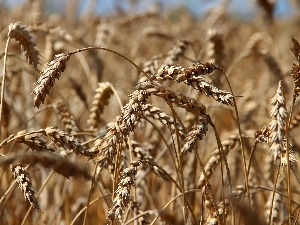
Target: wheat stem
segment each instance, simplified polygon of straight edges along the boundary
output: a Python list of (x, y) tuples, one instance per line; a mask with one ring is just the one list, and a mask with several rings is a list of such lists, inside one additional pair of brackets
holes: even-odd
[(6, 70), (7, 56), (8, 46), (10, 41), (10, 37), (8, 37), (5, 48), (4, 59), (3, 71), (2, 80), (1, 96), (0, 111), (0, 141), (1, 139), (1, 134), (2, 132), (1, 133), (2, 127), (2, 119), (3, 107), (4, 97), (6, 76)]

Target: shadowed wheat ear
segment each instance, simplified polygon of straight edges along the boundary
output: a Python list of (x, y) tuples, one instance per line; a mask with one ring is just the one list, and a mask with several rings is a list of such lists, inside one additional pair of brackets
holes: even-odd
[[(270, 217), (270, 213), (272, 213), (271, 218), (270, 224), (280, 224), (284, 221), (280, 221), (280, 216), (282, 197), (279, 193), (275, 192), (274, 195), (274, 200), (273, 198), (273, 194), (272, 191), (268, 197), (268, 200), (265, 205), (265, 217), (268, 218)], [(278, 190), (282, 189), (282, 186), (283, 180), (281, 177), (278, 181), (276, 190), (277, 189)], [(271, 209), (272, 206), (272, 211)]]
[(71, 134), (79, 132), (79, 129), (76, 124), (75, 119), (71, 113), (69, 111), (67, 107), (64, 103), (63, 101), (59, 101), (54, 104), (53, 103), (53, 107), (58, 114), (60, 119), (63, 123), (66, 129), (67, 133), (71, 133)]
[(294, 38), (292, 38), (293, 46), (293, 48), (291, 49), (294, 54), (296, 58), (297, 62), (293, 62), (292, 70), (291, 71), (291, 75), (293, 76), (294, 82), (294, 88), (293, 99), (293, 103), (295, 102), (297, 97), (299, 96), (300, 90), (300, 45), (298, 41)]
[(100, 121), (100, 116), (105, 108), (103, 107), (109, 103), (109, 100), (113, 93), (113, 91), (109, 82), (105, 82), (103, 83), (98, 83), (98, 88), (96, 89), (96, 93), (93, 100), (91, 110), (90, 108), (90, 113), (89, 118), (87, 122), (88, 126), (92, 129), (96, 128), (99, 125)]
[(40, 210), (40, 208), (37, 200), (35, 196), (35, 192), (31, 183), (29, 174), (26, 169), (22, 164), (16, 165), (17, 164), (14, 164), (10, 165), (10, 168), (13, 173), (13, 175), (18, 184), (19, 188), (20, 188), (23, 194), (25, 199), (27, 199), (30, 204), (37, 210)]
[(19, 164), (28, 164), (32, 165), (39, 164), (44, 167), (49, 168), (69, 179), (70, 176), (78, 177), (82, 176), (87, 179), (92, 179), (90, 171), (86, 163), (80, 163), (77, 161), (72, 161), (66, 158), (59, 155), (47, 152), (39, 152), (38, 154), (35, 152), (28, 152), (24, 153), (17, 153), (0, 158), (0, 166), (5, 167), (10, 165), (14, 163)]

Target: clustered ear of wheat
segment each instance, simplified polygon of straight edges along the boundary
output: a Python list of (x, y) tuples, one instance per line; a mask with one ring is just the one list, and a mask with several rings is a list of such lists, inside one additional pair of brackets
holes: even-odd
[[(289, 28), (276, 21), (274, 1), (266, 0), (257, 1), (263, 16), (258, 15), (256, 22), (242, 22), (230, 17), (226, 2), (207, 13), (207, 17), (200, 22), (184, 8), (175, 9), (164, 16), (159, 5), (143, 13), (135, 13), (134, 9), (138, 1), (130, 1), (133, 10), (127, 14), (116, 1), (117, 13), (112, 16), (97, 16), (92, 12), (96, 1), (89, 1), (90, 7), (81, 15), (77, 17), (78, 0), (66, 4), (64, 19), (57, 15), (48, 15), (44, 9), (46, 5), (44, 1), (29, 1), (20, 6), (21, 10), (30, 9), (32, 17), (18, 13), (18, 8), (13, 14), (1, 4), (0, 9), (4, 16), (1, 23), (5, 29), (1, 32), (3, 67), (0, 111), (0, 224), (92, 224), (97, 223), (120, 224), (298, 224), (300, 210), (299, 179), (299, 132), (300, 54), (299, 33), (292, 34), (291, 51), (287, 51), (281, 27)], [(297, 59), (293, 63), (292, 54)]]

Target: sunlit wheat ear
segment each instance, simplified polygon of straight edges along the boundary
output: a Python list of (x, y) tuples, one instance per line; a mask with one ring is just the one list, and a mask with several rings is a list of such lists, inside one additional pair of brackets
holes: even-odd
[(59, 116), (60, 119), (63, 123), (67, 132), (67, 133), (71, 133), (71, 134), (79, 132), (79, 129), (76, 124), (75, 119), (71, 113), (69, 111), (67, 107), (64, 103), (63, 101), (59, 101), (54, 104), (53, 103), (53, 107)]
[(44, 103), (46, 97), (50, 92), (55, 82), (55, 79), (59, 79), (61, 74), (66, 68), (66, 64), (70, 57), (70, 54), (66, 53), (62, 53), (55, 56), (55, 57), (52, 61), (47, 64), (48, 67), (43, 71), (41, 72), (41, 76), (37, 79), (38, 86), (34, 89), (33, 94), (35, 94), (34, 101), (34, 106), (39, 108), (40, 104)]
[(89, 118), (87, 122), (88, 126), (92, 129), (96, 128), (99, 124), (101, 120), (100, 121), (100, 116), (102, 113), (104, 109), (105, 105), (109, 104), (109, 100), (113, 93), (112, 87), (110, 83), (108, 82), (103, 82), (105, 83), (100, 83), (98, 84), (98, 88), (96, 89), (96, 93), (93, 100), (91, 110), (90, 108), (90, 113)]
[(26, 29), (25, 26), (21, 25), (20, 22), (16, 22), (18, 23), (10, 24), (9, 29), (8, 36), (9, 38), (13, 38), (20, 44), (22, 49), (29, 64), (33, 66), (36, 70), (39, 63), (39, 53), (35, 48), (36, 44), (32, 41), (32, 38), (29, 33)]
[(137, 168), (140, 164), (140, 162), (130, 162), (130, 167), (125, 169), (121, 171), (120, 175), (121, 175), (119, 183), (116, 191), (115, 192), (115, 198), (114, 198), (112, 207), (109, 210), (108, 215), (108, 219), (113, 221), (116, 217), (122, 224), (122, 216), (124, 212), (124, 208), (128, 206), (131, 200), (132, 202), (132, 198), (130, 195), (130, 191), (133, 186), (134, 186), (135, 182), (135, 176), (137, 172)]
[(162, 98), (163, 99), (168, 103), (174, 104), (181, 108), (183, 108), (192, 113), (196, 115), (199, 115), (203, 117), (207, 117), (206, 110), (206, 106), (201, 103), (200, 103), (193, 98), (192, 98), (180, 93), (176, 93), (170, 89), (160, 84), (153, 82), (142, 82), (144, 83), (140, 83), (137, 87), (138, 90), (143, 91), (149, 95), (155, 95)]
[(208, 130), (208, 121), (205, 119), (201, 119), (199, 125), (195, 125), (193, 126), (191, 131), (187, 134), (185, 139), (185, 143), (181, 150), (181, 153), (184, 153), (188, 151), (191, 152), (195, 146), (197, 140), (203, 140), (203, 139), (206, 134)]
[(20, 164), (21, 165), (12, 164), (10, 167), (10, 168), (13, 173), (13, 175), (17, 182), (23, 194), (25, 199), (27, 199), (32, 206), (37, 210), (40, 210), (40, 208), (37, 200), (35, 196), (35, 192), (31, 183), (29, 174), (24, 166)]
[[(206, 179), (210, 178), (221, 161), (223, 157), (220, 154), (219, 149), (215, 149), (217, 150), (214, 150), (209, 160), (206, 164), (204, 168), (206, 174), (206, 178), (205, 177), (203, 173), (201, 175), (197, 183), (198, 188), (203, 188), (206, 183)], [(222, 142), (224, 153), (222, 154), (226, 155), (228, 154), (230, 150), (234, 148), (239, 140), (239, 136), (235, 135), (232, 135), (226, 140)]]
[(272, 99), (270, 101), (270, 105), (271, 103), (272, 107), (269, 113), (272, 119), (272, 120), (269, 125), (270, 133), (269, 139), (270, 149), (272, 153), (273, 157), (274, 161), (275, 160), (283, 158), (286, 153), (286, 147), (287, 149), (285, 137), (286, 131), (286, 124), (287, 116), (286, 103), (284, 95), (282, 86), (282, 82), (280, 81), (278, 85), (278, 88), (276, 93)]
[(291, 49), (294, 54), (296, 58), (297, 62), (293, 62), (292, 70), (291, 71), (291, 75), (293, 76), (294, 82), (294, 88), (293, 101), (295, 102), (297, 97), (299, 96), (300, 92), (300, 45), (298, 41), (294, 38), (292, 38), (293, 46), (293, 48)]
[(83, 155), (91, 158), (94, 157), (97, 152), (91, 152), (84, 147), (75, 137), (52, 126), (50, 127), (48, 127), (44, 130), (43, 131), (44, 134), (51, 138), (52, 141), (57, 145), (68, 149), (78, 155)]
[(203, 93), (207, 96), (213, 97), (217, 101), (229, 105), (233, 106), (233, 95), (229, 92), (221, 90), (214, 86), (203, 78), (203, 75), (209, 74), (219, 68), (210, 63), (202, 63), (198, 62), (191, 67), (185, 68), (178, 66), (165, 66), (158, 70), (158, 72), (153, 78), (158, 81), (170, 80), (174, 80), (179, 83), (183, 82), (187, 85), (192, 87), (197, 90), (201, 93)]

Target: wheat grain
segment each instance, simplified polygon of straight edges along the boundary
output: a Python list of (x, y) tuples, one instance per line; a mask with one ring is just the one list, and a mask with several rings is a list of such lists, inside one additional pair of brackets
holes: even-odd
[(190, 44), (190, 42), (185, 40), (179, 40), (174, 46), (167, 54), (167, 56), (163, 63), (163, 65), (173, 65), (179, 58), (183, 56), (187, 48)]
[(142, 104), (146, 101), (148, 93), (136, 90), (129, 97), (129, 101), (122, 109), (120, 115), (116, 117), (114, 122), (108, 124), (108, 132), (104, 136), (104, 137), (95, 141), (93, 146), (91, 149), (92, 152), (97, 151), (105, 153), (105, 158), (101, 155), (95, 159), (101, 161), (101, 167), (107, 167), (109, 163), (112, 165), (116, 155), (116, 149), (128, 136), (130, 131), (134, 131), (135, 126), (142, 116)]

